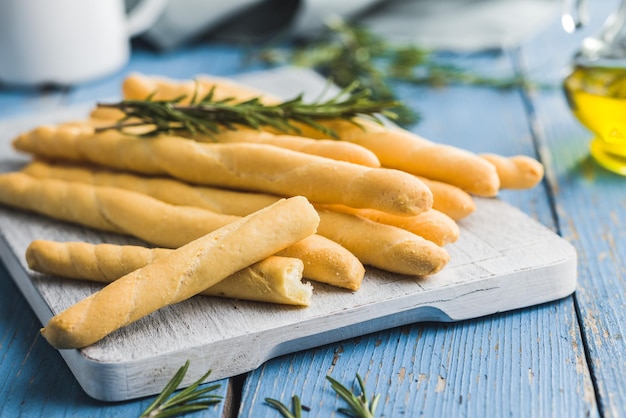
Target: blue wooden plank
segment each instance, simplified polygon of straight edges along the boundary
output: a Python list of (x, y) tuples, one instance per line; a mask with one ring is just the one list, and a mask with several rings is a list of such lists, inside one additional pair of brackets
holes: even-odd
[(377, 416), (394, 417), (400, 416), (483, 417), (490, 416), (531, 417), (563, 416), (572, 417), (598, 416), (593, 400), (593, 389), (588, 378), (584, 378), (584, 354), (576, 339), (575, 316), (570, 298), (561, 301), (532, 308), (453, 324), (418, 324), (373, 334), (270, 361), (252, 374), (246, 382), (240, 417), (276, 417), (275, 412), (263, 401), (267, 397), (278, 399), (289, 405), (291, 395), (299, 395), (303, 403), (311, 408), (306, 417), (322, 417), (341, 416), (335, 410), (346, 405), (331, 389), (324, 376), (328, 375), (353, 388), (356, 372), (364, 378), (367, 392), (382, 394)]
[(559, 215), (559, 225), (563, 235), (576, 246), (579, 256), (579, 286), (576, 294), (586, 345), (602, 411), (608, 416), (621, 416), (626, 414), (626, 361), (623, 356), (626, 351), (625, 328), (626, 285), (623, 262), (626, 256), (626, 228), (623, 223), (626, 207), (626, 179), (606, 171), (589, 159), (588, 146), (591, 135), (575, 123), (561, 95), (543, 96), (535, 102), (541, 116), (540, 120), (546, 134), (546, 140), (552, 156), (556, 182), (555, 198)]
[[(41, 324), (34, 314), (5, 269), (4, 265), (0, 263), (0, 377), (0, 416), (5, 417), (73, 417), (77, 416), (104, 417), (120, 416), (127, 417), (138, 416), (153, 401), (153, 397), (128, 402), (110, 403), (95, 400), (86, 395), (73, 376), (57, 350), (53, 349), (39, 334)], [(224, 414), (225, 402), (196, 415), (215, 417)], [(227, 393), (228, 380), (219, 381), (221, 388), (215, 393), (225, 397)]]
[[(538, 125), (543, 133), (542, 144), (552, 161), (555, 201), (557, 210), (559, 227), (563, 235), (575, 245), (579, 255), (579, 286), (575, 296), (585, 344), (600, 410), (604, 416), (616, 417), (626, 415), (626, 362), (624, 358), (626, 343), (623, 338), (625, 330), (626, 285), (623, 262), (626, 251), (626, 228), (622, 221), (626, 207), (626, 178), (612, 174), (599, 167), (589, 156), (588, 145), (592, 135), (578, 123), (567, 107), (564, 96), (559, 92), (532, 97), (532, 104), (536, 110)], [(579, 48), (582, 38), (597, 34), (607, 16), (621, 5), (620, 1), (606, 0), (590, 3), (592, 25), (573, 36), (564, 35), (557, 27), (547, 28), (546, 42), (530, 42), (524, 49), (526, 64), (531, 72), (537, 74), (545, 67), (545, 60), (549, 60), (553, 68), (561, 71), (550, 73), (556, 82), (561, 83), (574, 52)]]
[[(325, 380), (327, 374), (349, 384), (357, 372), (367, 378), (368, 391), (382, 393), (381, 416), (462, 416), (473, 417), (496, 416), (598, 416), (593, 387), (587, 366), (572, 297), (551, 304), (456, 324), (417, 324), (331, 345), (271, 361), (250, 375), (245, 384), (240, 414), (245, 417), (275, 416), (263, 401), (265, 397), (277, 398), (286, 403), (294, 393), (311, 407), (308, 417), (339, 416), (334, 410), (344, 404), (334, 396)], [(506, 155), (521, 154), (536, 155), (531, 127), (523, 98), (517, 91), (500, 92), (485, 88), (455, 87), (436, 89), (405, 87), (400, 92), (405, 101), (422, 113), (424, 121), (413, 130), (429, 139), (478, 152), (494, 152)], [(531, 190), (501, 192), (501, 198), (510, 202), (554, 230), (556, 226), (549, 199), (549, 185), (542, 185)], [(501, 74), (510, 74), (509, 56), (493, 57), (491, 68), (500, 68)]]

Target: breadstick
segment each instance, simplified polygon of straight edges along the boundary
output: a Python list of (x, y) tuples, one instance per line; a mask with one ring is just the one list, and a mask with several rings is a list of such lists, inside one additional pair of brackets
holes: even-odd
[(395, 227), (378, 223), (358, 216), (317, 208), (320, 216), (319, 234), (339, 243), (353, 253), (365, 264), (395, 273), (419, 276), (426, 276), (436, 273), (444, 267), (449, 259), (448, 253), (442, 248), (435, 244), (405, 230)]
[(21, 172), (37, 178), (47, 178), (78, 182), (100, 186), (106, 186), (124, 189), (144, 194), (174, 205), (192, 206), (223, 214), (244, 216), (276, 202), (281, 198), (274, 195), (258, 193), (236, 191), (211, 187), (195, 186), (166, 177), (150, 177), (140, 176), (124, 172), (110, 170), (92, 166), (63, 164), (40, 161), (34, 161), (23, 167)]
[[(329, 139), (312, 139), (301, 136), (280, 134), (276, 135), (269, 132), (253, 129), (243, 126), (238, 126), (236, 130), (226, 129), (210, 136), (199, 134), (182, 136), (202, 142), (233, 143), (242, 142), (274, 145), (283, 148), (305, 153), (376, 168), (381, 166), (380, 162), (373, 152), (359, 145), (348, 142)], [(124, 116), (119, 110), (107, 108), (98, 108), (93, 111), (90, 119), (69, 124), (65, 123), (62, 125), (82, 125), (92, 126), (97, 128), (111, 126)]]
[(237, 130), (224, 130), (211, 137), (207, 137), (202, 135), (195, 135), (191, 138), (205, 142), (232, 143), (245, 142), (274, 145), (279, 147), (341, 161), (344, 161), (376, 168), (381, 166), (380, 162), (374, 153), (359, 145), (347, 142), (328, 139), (314, 139), (291, 135), (277, 135), (267, 132), (254, 130), (240, 126)]
[(240, 217), (220, 214), (197, 208), (170, 205), (142, 194), (111, 187), (98, 187), (85, 184), (67, 182), (51, 179), (36, 179), (25, 174), (15, 172), (0, 175), (0, 203), (39, 213), (52, 218), (79, 224), (100, 230), (131, 235), (154, 245), (171, 248), (179, 247), (195, 239), (238, 219)]
[[(174, 205), (193, 206), (224, 214), (244, 216), (269, 205), (281, 198), (270, 195), (235, 191), (191, 185), (167, 178), (142, 177), (126, 173), (74, 165), (53, 164), (40, 161), (35, 161), (25, 166), (21, 172), (37, 178), (50, 178), (102, 186), (116, 187), (144, 194)], [(431, 210), (415, 216), (396, 216), (368, 209), (355, 209), (343, 206), (336, 205), (331, 207), (344, 212), (353, 213), (383, 223), (400, 227), (423, 237), (440, 245), (455, 241), (459, 234), (458, 226), (444, 214)]]
[(198, 184), (257, 191), (284, 196), (301, 195), (316, 203), (336, 203), (354, 207), (371, 208), (402, 215), (415, 215), (432, 207), (432, 194), (424, 184), (413, 176), (398, 170), (366, 167), (359, 165), (301, 153), (268, 145), (242, 143), (224, 144), (206, 144), (176, 137), (157, 137), (148, 140), (112, 131), (89, 135), (90, 127), (61, 127), (45, 126), (19, 136), (14, 142), (15, 148), (44, 157), (69, 159), (73, 161), (86, 161), (114, 168), (128, 170), (145, 174), (168, 174), (176, 178)]
[(353, 214), (382, 224), (389, 225), (408, 231), (436, 244), (442, 246), (456, 241), (460, 234), (459, 228), (455, 221), (443, 213), (433, 209), (427, 211), (415, 216), (397, 216), (374, 210), (366, 209), (357, 209), (349, 208), (344, 206), (334, 205), (326, 208), (336, 211)]
[(544, 169), (542, 164), (536, 160), (530, 157), (521, 155), (510, 157), (506, 157), (495, 154), (481, 154), (480, 156), (491, 163), (495, 166), (501, 183), (501, 188), (512, 189), (526, 189), (534, 187), (542, 180), (544, 173)]
[(278, 202), (271, 206), (234, 222), (175, 250), (170, 254), (126, 275), (53, 317), (41, 331), (50, 344), (59, 349), (81, 348), (97, 342), (114, 331), (135, 321), (163, 307), (183, 301), (201, 292), (239, 270), (264, 259), (315, 232), (319, 219), (313, 207), (301, 196)]
[[(36, 179), (22, 173), (9, 173), (0, 175), (0, 203), (19, 208), (36, 212), (52, 218), (71, 222), (101, 230), (131, 235), (158, 246), (170, 248), (179, 247), (239, 218), (235, 216), (213, 213), (205, 209), (171, 205), (146, 195), (112, 187), (103, 187), (51, 179)], [(357, 288), (362, 281), (364, 270), (360, 272), (358, 268), (359, 260), (338, 244), (322, 237), (310, 236), (285, 250), (290, 254), (276, 254), (299, 258), (305, 263), (304, 276), (310, 279), (339, 286), (346, 282)], [(320, 254), (335, 253), (335, 258), (327, 262)], [(344, 265), (339, 266), (334, 262), (338, 259), (344, 260)], [(317, 262), (314, 269), (307, 268)]]
[[(328, 120), (319, 122), (336, 132), (340, 139), (360, 145), (372, 151), (378, 158), (383, 166), (404, 171), (455, 185), (473, 194), (481, 196), (495, 196), (499, 188), (499, 178), (493, 165), (471, 152), (454, 147), (435, 143), (403, 129), (383, 127), (367, 120), (359, 120), (360, 125), (365, 126), (365, 130), (348, 121), (338, 120)], [(181, 95), (192, 96), (195, 88), (203, 92), (215, 87), (216, 97), (234, 97), (240, 101), (262, 96), (265, 102), (270, 103), (277, 101), (274, 97), (234, 82), (217, 78), (201, 77), (195, 82), (174, 80), (156, 77), (149, 77), (136, 74), (124, 80), (123, 89), (124, 97), (130, 99), (144, 99), (154, 92), (159, 99), (172, 99)], [(303, 136), (314, 138), (324, 138), (323, 134), (313, 128), (301, 124), (297, 125)], [(277, 133), (270, 126), (266, 130)]]
[(166, 100), (186, 96), (180, 103), (190, 103), (195, 92), (197, 98), (202, 98), (214, 88), (214, 100), (234, 99), (241, 101), (263, 96), (266, 101), (279, 101), (275, 99), (270, 99), (269, 95), (259, 90), (243, 86), (229, 79), (205, 75), (200, 75), (194, 80), (176, 80), (165, 77), (148, 77), (139, 73), (132, 73), (123, 81), (122, 90), (124, 98), (144, 99), (154, 93), (153, 100)]
[(471, 195), (459, 188), (450, 184), (428, 179), (423, 177), (418, 178), (429, 187), (433, 195), (433, 204), (432, 208), (444, 213), (454, 220), (459, 220), (464, 218), (474, 212), (476, 208), (475, 203)]
[[(100, 244), (96, 245), (84, 242), (58, 242), (42, 240), (34, 240), (26, 249), (26, 258), (28, 265), (32, 270), (51, 275), (74, 279), (109, 283), (160, 258), (168, 255), (173, 250), (126, 245)], [(301, 260), (294, 258), (271, 256), (265, 259), (238, 271), (200, 293), (203, 295), (302, 306), (309, 306), (312, 294), (312, 286), (301, 281), (304, 266)]]

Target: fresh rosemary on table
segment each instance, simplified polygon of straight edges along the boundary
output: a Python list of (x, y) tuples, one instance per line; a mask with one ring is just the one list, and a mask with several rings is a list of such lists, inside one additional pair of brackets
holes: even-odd
[(173, 394), (182, 381), (187, 372), (190, 363), (188, 360), (176, 373), (153, 402), (140, 416), (140, 418), (167, 418), (181, 415), (206, 409), (210, 406), (218, 403), (222, 400), (221, 396), (215, 395), (210, 393), (219, 388), (219, 384), (210, 385), (205, 387), (199, 387), (207, 378), (212, 371), (209, 371), (199, 379), (186, 388), (175, 394)]
[(283, 418), (302, 418), (302, 411), (308, 411), (311, 409), (309, 407), (302, 405), (300, 400), (298, 396), (294, 395), (292, 398), (292, 409), (290, 410), (286, 405), (279, 401), (275, 399), (269, 398), (265, 398), (265, 402), (266, 402), (280, 413)]
[(329, 376), (327, 376), (327, 380), (331, 382), (331, 386), (340, 397), (348, 403), (349, 408), (340, 408), (339, 411), (350, 417), (357, 418), (373, 418), (380, 398), (379, 394), (374, 395), (371, 400), (368, 400), (364, 383), (360, 375), (356, 374), (357, 379), (361, 393), (357, 395), (349, 389), (336, 380)]
[[(379, 394), (374, 395), (370, 401), (367, 396), (364, 383), (360, 375), (356, 375), (360, 390), (360, 394), (356, 394), (338, 381), (329, 376), (325, 377), (331, 384), (331, 388), (348, 404), (348, 408), (339, 408), (338, 411), (352, 418), (374, 418), (376, 409), (380, 398)], [(298, 396), (292, 396), (292, 409), (290, 410), (286, 405), (275, 399), (265, 397), (265, 401), (279, 412), (283, 418), (302, 418), (302, 411), (308, 411), (311, 409), (302, 405)]]
[(224, 128), (234, 130), (239, 125), (258, 129), (266, 125), (285, 133), (300, 133), (299, 129), (294, 123), (299, 123), (313, 128), (332, 138), (336, 138), (336, 133), (318, 122), (327, 119), (342, 119), (358, 125), (357, 117), (369, 119), (380, 123), (379, 114), (394, 120), (395, 114), (388, 109), (398, 105), (395, 101), (386, 99), (372, 99), (368, 89), (358, 89), (357, 83), (352, 83), (331, 98), (316, 101), (309, 103), (305, 102), (302, 95), (277, 104), (264, 104), (259, 97), (238, 103), (233, 98), (214, 100), (214, 88), (202, 98), (193, 98), (189, 104), (183, 104), (184, 96), (171, 100), (153, 100), (151, 96), (144, 100), (126, 100), (116, 103), (98, 103), (97, 107), (118, 109), (126, 115), (114, 125), (95, 129), (99, 131), (114, 129), (123, 130), (130, 127), (145, 126), (149, 129), (141, 136), (152, 136), (160, 134), (203, 134), (210, 137)]
[[(341, 87), (349, 85), (355, 81), (359, 82), (359, 87), (371, 91), (371, 97), (376, 100), (396, 100), (397, 95), (393, 87), (393, 82), (403, 82), (420, 85), (439, 86), (454, 84), (481, 85), (501, 89), (536, 86), (525, 78), (520, 76), (500, 78), (489, 77), (474, 73), (436, 58), (436, 54), (416, 45), (394, 45), (362, 26), (347, 23), (337, 17), (327, 23), (327, 29), (317, 37), (294, 47), (284, 48), (266, 48), (254, 56), (269, 65), (292, 65), (311, 68), (328, 78)], [(402, 126), (409, 126), (419, 122), (419, 113), (399, 102), (392, 110), (399, 116), (395, 122)]]

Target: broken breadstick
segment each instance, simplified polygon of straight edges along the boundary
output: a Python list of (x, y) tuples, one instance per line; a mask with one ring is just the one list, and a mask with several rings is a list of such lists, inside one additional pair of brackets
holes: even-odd
[(415, 215), (432, 207), (432, 193), (417, 177), (398, 170), (368, 167), (306, 154), (269, 145), (243, 143), (223, 144), (207, 144), (177, 137), (160, 137), (145, 139), (112, 131), (95, 134), (91, 127), (61, 126), (43, 126), (19, 136), (13, 143), (16, 149), (47, 158), (56, 158), (85, 162), (152, 175), (167, 174), (182, 180), (198, 184), (257, 191), (284, 196), (301, 195), (316, 203), (336, 203), (354, 207), (371, 208), (402, 215)]
[[(46, 274), (74, 279), (109, 283), (160, 258), (170, 254), (172, 250), (159, 248), (149, 248), (129, 245), (93, 244), (82, 242), (58, 242), (42, 240), (36, 240), (31, 242), (26, 251), (26, 260), (30, 269)], [(302, 282), (303, 262), (296, 258), (272, 256), (238, 271), (200, 293), (203, 295), (300, 306), (309, 306), (312, 294), (312, 288), (310, 284)]]
[(93, 344), (115, 331), (163, 307), (183, 301), (201, 292), (239, 270), (264, 259), (315, 232), (320, 217), (304, 197), (295, 197), (280, 201), (269, 207), (234, 222), (177, 249), (168, 255), (126, 275), (54, 316), (42, 330), (42, 334), (51, 345), (59, 349), (81, 348)]
[(530, 157), (522, 155), (507, 157), (495, 154), (481, 154), (480, 156), (491, 163), (495, 166), (501, 183), (501, 188), (506, 189), (528, 189), (537, 185), (542, 179), (544, 175), (544, 169), (542, 164), (538, 161)]
[(391, 272), (417, 276), (428, 276), (441, 270), (449, 260), (449, 255), (443, 248), (423, 238), (402, 229), (372, 221), (359, 216), (317, 208), (320, 216), (320, 224), (318, 228), (318, 233), (342, 245), (355, 255), (365, 264)]
[[(171, 205), (143, 194), (112, 187), (104, 187), (52, 179), (37, 179), (23, 173), (15, 172), (0, 175), (0, 203), (42, 214), (52, 218), (67, 221), (102, 230), (131, 235), (158, 246), (173, 248), (181, 246), (222, 226), (239, 219), (237, 216), (219, 214), (200, 208)], [(336, 285), (347, 283), (353, 288), (359, 288), (365, 271), (357, 258), (338, 244), (327, 239), (313, 235), (302, 240), (286, 250), (291, 257), (301, 258), (305, 265), (304, 276), (313, 280)], [(335, 253), (335, 257), (327, 262), (321, 254)], [(337, 264), (337, 260), (342, 260), (343, 264)], [(308, 269), (313, 263), (316, 268)]]
[[(385, 167), (393, 168), (455, 185), (473, 194), (481, 196), (495, 196), (499, 188), (499, 178), (492, 164), (473, 153), (456, 147), (435, 143), (403, 129), (385, 127), (367, 120), (359, 119), (359, 127), (350, 121), (332, 119), (318, 122), (336, 133), (339, 139), (360, 145), (374, 153)], [(263, 102), (272, 103), (278, 101), (275, 97), (232, 81), (204, 76), (194, 81), (180, 81), (164, 78), (134, 74), (123, 81), (123, 96), (128, 99), (144, 99), (153, 94), (160, 99), (173, 99), (182, 95), (193, 97), (194, 91), (207, 92), (214, 88), (215, 97), (231, 97), (241, 101), (256, 97), (263, 97)], [(314, 138), (324, 138), (324, 134), (309, 126), (295, 123), (303, 136)], [(279, 133), (270, 127), (265, 127), (269, 132)]]

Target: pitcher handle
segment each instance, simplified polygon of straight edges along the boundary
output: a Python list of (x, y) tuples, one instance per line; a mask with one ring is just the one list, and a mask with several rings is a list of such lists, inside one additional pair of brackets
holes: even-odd
[(129, 13), (127, 19), (127, 30), (129, 37), (132, 37), (141, 34), (151, 27), (161, 15), (163, 12), (167, 3), (167, 0), (143, 0), (138, 2)]

